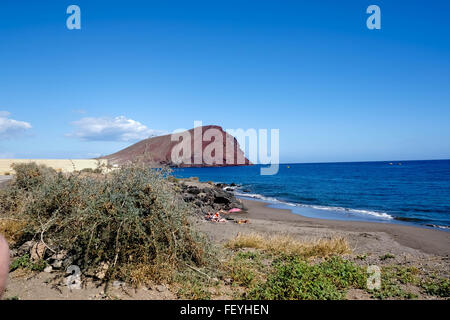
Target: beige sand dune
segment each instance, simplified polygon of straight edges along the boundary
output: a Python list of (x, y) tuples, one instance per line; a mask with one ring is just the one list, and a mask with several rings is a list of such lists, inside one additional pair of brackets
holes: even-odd
[(34, 162), (40, 165), (45, 165), (54, 169), (58, 171), (65, 172), (70, 172), (77, 171), (88, 168), (95, 169), (99, 166), (107, 166), (108, 161), (104, 159), (96, 160), (98, 159), (0, 159), (0, 175), (14, 174), (14, 171), (11, 166), (15, 163), (29, 163)]

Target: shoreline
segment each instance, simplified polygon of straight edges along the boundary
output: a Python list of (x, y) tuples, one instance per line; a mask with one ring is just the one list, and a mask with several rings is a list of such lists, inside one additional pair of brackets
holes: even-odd
[[(450, 228), (437, 225), (416, 223), (412, 220), (404, 219), (392, 216), (388, 219), (377, 218), (375, 217), (369, 218), (359, 217), (341, 218), (336, 218), (330, 215), (328, 217), (322, 213), (318, 214), (322, 216), (310, 216), (304, 213), (308, 211), (313, 212), (321, 211), (329, 209), (313, 208), (315, 207), (306, 205), (301, 207), (293, 206), (293, 207), (289, 204), (279, 200), (273, 201), (245, 196), (245, 194), (234, 194), (238, 199), (265, 203), (270, 208), (282, 210), (287, 210), (294, 214), (307, 218), (322, 220), (327, 220), (347, 222), (360, 222), (369, 223), (390, 224), (407, 226), (434, 230), (446, 232), (450, 234)], [(348, 209), (352, 211), (356, 209)]]
[(242, 199), (242, 201), (249, 210), (245, 213), (240, 215), (252, 220), (261, 220), (266, 222), (283, 223), (281, 224), (289, 223), (296, 227), (323, 229), (325, 228), (334, 231), (348, 233), (385, 233), (393, 240), (403, 246), (417, 250), (429, 254), (444, 256), (450, 256), (450, 233), (442, 230), (400, 224), (373, 222), (353, 221), (335, 220), (306, 217), (286, 209), (273, 208), (269, 207), (270, 203), (252, 200)]
[[(235, 193), (236, 198), (243, 200), (245, 200), (265, 203), (268, 206), (272, 206), (273, 209), (288, 210), (295, 214), (299, 215), (306, 218), (347, 222), (364, 222), (368, 223), (391, 224), (408, 226), (428, 229), (441, 231), (450, 233), (450, 227), (430, 224), (421, 224), (407, 218), (401, 218), (389, 215), (390, 219), (384, 219), (376, 216), (360, 217), (349, 217), (345, 218), (335, 217), (330, 214), (328, 216), (322, 212), (324, 210), (333, 212), (333, 210), (317, 208), (312, 205), (306, 205), (298, 206), (292, 203), (286, 202), (276, 199), (272, 201), (262, 198), (247, 196), (241, 193), (237, 194)], [(318, 213), (319, 216), (312, 216), (305, 214), (308, 211)], [(353, 210), (360, 211), (360, 209), (346, 209), (351, 211)], [(336, 208), (336, 212), (340, 209), (345, 209), (343, 208)]]

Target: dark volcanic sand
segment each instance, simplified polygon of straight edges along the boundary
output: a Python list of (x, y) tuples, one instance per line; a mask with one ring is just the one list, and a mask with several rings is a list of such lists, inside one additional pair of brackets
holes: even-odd
[(413, 255), (422, 254), (444, 256), (450, 256), (450, 232), (416, 227), (385, 223), (365, 222), (341, 221), (309, 218), (293, 213), (289, 210), (270, 208), (263, 202), (248, 200), (242, 200), (249, 210), (245, 213), (241, 213), (229, 216), (236, 218), (249, 219), (251, 224), (241, 225), (233, 223), (218, 224), (201, 222), (201, 229), (207, 232), (215, 241), (224, 241), (233, 237), (240, 233), (250, 232), (269, 233), (286, 233), (299, 238), (308, 239), (338, 236), (346, 237), (354, 248), (355, 252), (380, 254), (389, 253), (400, 254), (405, 253)]

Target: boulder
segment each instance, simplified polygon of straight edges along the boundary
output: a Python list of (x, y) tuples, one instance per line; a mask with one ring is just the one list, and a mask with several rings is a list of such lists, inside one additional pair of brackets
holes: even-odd
[(36, 242), (32, 247), (30, 252), (30, 256), (33, 261), (38, 261), (44, 259), (44, 256), (47, 248), (46, 248), (45, 244), (41, 242)]
[(187, 190), (188, 193), (196, 195), (200, 193), (202, 191), (197, 187), (193, 186), (189, 186)]

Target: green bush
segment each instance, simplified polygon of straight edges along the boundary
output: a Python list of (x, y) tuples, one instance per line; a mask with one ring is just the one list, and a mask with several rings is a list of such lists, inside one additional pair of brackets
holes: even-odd
[(56, 173), (56, 171), (43, 165), (38, 165), (35, 163), (14, 163), (12, 166), (15, 172), (15, 185), (20, 189), (28, 191), (36, 187), (42, 183), (46, 176), (51, 175)]
[(450, 297), (450, 280), (448, 279), (439, 279), (433, 280), (429, 279), (429, 280), (423, 282), (421, 286), (423, 287), (428, 294), (434, 295), (447, 298)]
[(395, 256), (389, 253), (386, 254), (379, 257), (379, 259), (383, 261), (389, 259), (394, 259), (395, 257)]
[(210, 263), (209, 252), (206, 242), (198, 233), (194, 232), (188, 220), (189, 208), (177, 195), (167, 180), (168, 170), (162, 169), (152, 169), (138, 165), (126, 166), (107, 175), (89, 176), (79, 174), (62, 174), (48, 168), (34, 164), (21, 164), (14, 166), (16, 178), (10, 188), (0, 194), (0, 203), (8, 204), (4, 214), (26, 221), (28, 238), (21, 239), (22, 243), (31, 238), (42, 241), (52, 250), (56, 252), (63, 250), (67, 251), (84, 273), (97, 270), (102, 265), (107, 265), (106, 279), (119, 278), (135, 283), (143, 282), (150, 279), (170, 281), (173, 271), (180, 270), (190, 264), (199, 266)]
[(248, 298), (252, 299), (297, 300), (323, 300), (330, 299), (335, 300), (345, 298), (346, 290), (351, 287), (364, 288), (366, 281), (366, 275), (363, 269), (350, 262), (338, 257), (333, 257), (328, 259), (321, 263), (315, 264), (311, 264), (304, 260), (297, 257), (287, 257), (275, 261), (273, 271), (268, 277), (266, 282), (255, 286), (249, 293)]
[(103, 172), (101, 168), (100, 167), (98, 168), (93, 169), (91, 168), (85, 168), (80, 171), (82, 173), (100, 174)]

